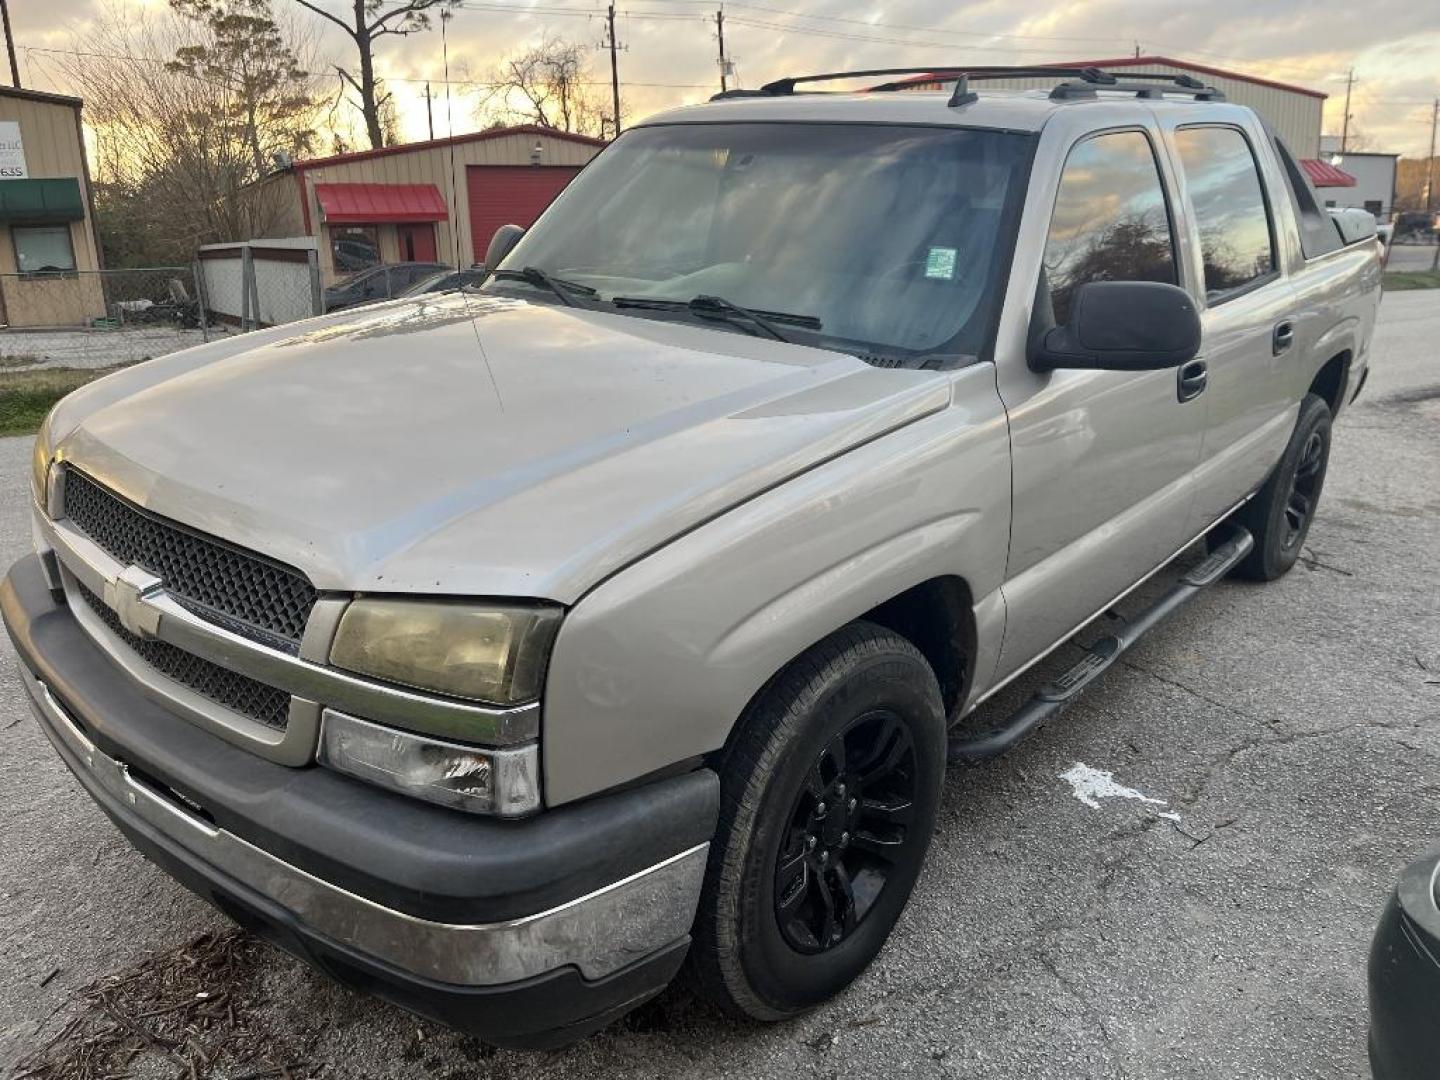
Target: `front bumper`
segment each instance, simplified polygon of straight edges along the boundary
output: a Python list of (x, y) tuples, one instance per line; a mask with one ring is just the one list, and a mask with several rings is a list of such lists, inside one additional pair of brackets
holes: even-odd
[(665, 986), (683, 959), (719, 801), (715, 775), (703, 770), (517, 822), (488, 821), (404, 798), (317, 768), (294, 768), (259, 759), (163, 710), (99, 650), (47, 587), (37, 558), (19, 562), (0, 589), (0, 603), (38, 719), (62, 758), (88, 792), (138, 848), (182, 883), (248, 927), (350, 984), (497, 1043), (548, 1046), (601, 1026)]

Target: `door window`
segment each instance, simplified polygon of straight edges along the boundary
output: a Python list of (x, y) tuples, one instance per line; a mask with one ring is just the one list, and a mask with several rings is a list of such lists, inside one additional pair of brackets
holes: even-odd
[(1043, 261), (1056, 323), (1067, 322), (1076, 288), (1090, 281), (1130, 281), (1177, 282), (1171, 224), (1164, 190), (1150, 140), (1138, 130), (1106, 133), (1085, 140), (1071, 150), (1061, 177)]
[(1176, 144), (1184, 171), (1190, 204), (1200, 236), (1207, 296), (1212, 302), (1271, 275), (1276, 270), (1270, 217), (1256, 161), (1247, 140), (1238, 129), (1225, 127), (1188, 127), (1176, 131)]

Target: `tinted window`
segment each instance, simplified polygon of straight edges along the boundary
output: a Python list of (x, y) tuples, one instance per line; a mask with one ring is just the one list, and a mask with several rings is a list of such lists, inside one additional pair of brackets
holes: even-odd
[[(679, 314), (716, 329), (735, 329), (685, 312), (683, 303), (698, 295), (715, 295), (739, 305), (810, 318), (783, 322), (783, 333), (799, 342), (905, 363), (928, 361), (929, 355), (978, 356), (988, 347), (1032, 143), (1027, 137), (1001, 132), (948, 128), (802, 123), (699, 123), (632, 128), (610, 146), (568, 186), (505, 260), (505, 268), (534, 266), (596, 289), (595, 303), (634, 297), (679, 302)], [(546, 291), (501, 277), (485, 287), (554, 301)], [(624, 314), (646, 317), (646, 312), (622, 305)]]
[(1075, 288), (1092, 280), (1177, 282), (1171, 232), (1164, 192), (1151, 144), (1145, 135), (1134, 131), (1105, 134), (1084, 141), (1070, 151), (1061, 179), (1045, 251), (1044, 262), (1056, 321), (1063, 324), (1068, 318)]
[(1216, 128), (1182, 128), (1175, 136), (1186, 178), (1189, 198), (1200, 235), (1207, 293), (1212, 297), (1241, 287), (1270, 273), (1275, 268), (1269, 220), (1257, 166), (1248, 143), (1238, 129)]

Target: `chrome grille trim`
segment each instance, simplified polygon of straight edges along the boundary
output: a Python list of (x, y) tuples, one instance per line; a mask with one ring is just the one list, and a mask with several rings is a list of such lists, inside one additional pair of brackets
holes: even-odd
[[(153, 629), (151, 636), (212, 663), (311, 702), (322, 703), (382, 723), (480, 745), (507, 746), (539, 737), (539, 703), (504, 709), (436, 697), (359, 677), (268, 646), (199, 617), (162, 587), (134, 598), (133, 607)], [(38, 525), (65, 569), (94, 595), (105, 598), (116, 591), (116, 583), (128, 570), (67, 520), (42, 520)], [(231, 724), (217, 733), (264, 754), (271, 740), (248, 738)], [(292, 757), (300, 752), (299, 746), (289, 746), (285, 754)], [(305, 754), (313, 753), (313, 729)]]
[(232, 631), (286, 651), (297, 652), (308, 617), (319, 593), (300, 571), (155, 514), (133, 504), (73, 466), (64, 466), (63, 514), (94, 543), (122, 565), (137, 565), (162, 579), (174, 598), (198, 615), (225, 626)]
[(159, 640), (142, 638), (130, 633), (103, 599), (76, 580), (73, 590), (96, 615), (105, 627), (136, 654), (138, 658), (163, 675), (223, 707), (276, 730), (284, 730), (288, 722), (291, 694), (225, 668)]

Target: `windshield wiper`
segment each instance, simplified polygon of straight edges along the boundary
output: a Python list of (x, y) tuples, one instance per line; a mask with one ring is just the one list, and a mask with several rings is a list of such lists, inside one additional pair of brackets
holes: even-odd
[(745, 308), (717, 296), (701, 294), (687, 301), (645, 297), (616, 297), (610, 302), (617, 308), (633, 308), (663, 310), (687, 310), (702, 317), (746, 322), (776, 340), (788, 342), (789, 338), (773, 324), (781, 322), (817, 331), (823, 327), (821, 321), (813, 316)]
[(500, 278), (509, 278), (521, 280), (537, 287), (547, 289), (553, 293), (567, 306), (578, 306), (570, 293), (577, 293), (590, 297), (598, 296), (596, 289), (576, 282), (554, 277), (538, 267), (528, 266), (518, 270), (501, 269), (494, 272), (493, 276)]

